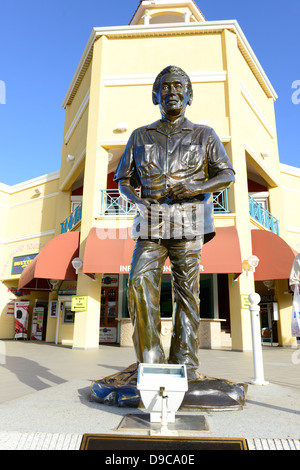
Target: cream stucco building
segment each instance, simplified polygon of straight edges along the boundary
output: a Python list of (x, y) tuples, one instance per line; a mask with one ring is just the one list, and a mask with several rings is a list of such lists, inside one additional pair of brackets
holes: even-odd
[[(288, 285), (289, 272), (300, 238), (300, 214), (293, 209), (300, 204), (300, 169), (280, 164), (278, 149), (274, 105), (277, 95), (236, 20), (207, 21), (193, 0), (140, 1), (129, 25), (93, 29), (63, 102), (65, 120), (60, 171), (10, 187), (0, 183), (0, 210), (2, 223), (0, 229), (0, 338), (14, 338), (14, 302), (21, 300), (30, 300), (28, 336), (30, 336), (34, 307), (45, 307), (42, 340), (71, 345), (75, 348), (97, 348), (100, 342), (131, 344), (126, 295), (126, 288), (132, 243), (122, 236), (131, 225), (134, 211), (120, 200), (113, 175), (131, 132), (136, 128), (159, 119), (159, 111), (152, 103), (152, 84), (157, 74), (167, 65), (178, 65), (190, 75), (194, 92), (194, 100), (186, 116), (193, 122), (206, 124), (214, 128), (221, 139), (236, 172), (236, 183), (227, 191), (215, 195), (215, 222), (218, 236), (204, 249), (201, 279), (201, 315), (200, 347), (221, 347), (226, 345), (240, 351), (251, 350), (251, 328), (247, 296), (256, 290), (261, 296), (261, 316), (264, 339), (285, 347), (297, 344), (290, 331), (292, 298)], [(165, 341), (171, 328), (170, 278), (167, 265), (163, 281), (161, 305)], [(88, 306), (74, 313), (71, 309), (72, 295), (84, 296)], [(255, 271), (249, 269), (248, 258), (253, 255), (259, 256), (259, 264)], [(71, 263), (73, 258), (80, 258), (83, 263), (77, 274)], [(279, 319), (274, 321), (274, 311), (278, 305)], [(25, 271), (26, 262), (38, 255)]]

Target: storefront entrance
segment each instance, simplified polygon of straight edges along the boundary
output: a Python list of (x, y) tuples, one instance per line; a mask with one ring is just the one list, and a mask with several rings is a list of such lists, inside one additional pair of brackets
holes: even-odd
[(268, 343), (272, 344), (278, 342), (277, 324), (276, 317), (276, 313), (274, 316), (274, 305), (276, 310), (276, 302), (266, 302), (260, 304), (260, 311), (261, 327), (262, 343)]
[(101, 297), (100, 325), (99, 339), (99, 343), (117, 343), (117, 328), (118, 306), (119, 277), (117, 274), (115, 275), (104, 275), (102, 280)]
[(32, 314), (31, 329), (30, 339), (32, 340), (45, 341), (46, 335), (47, 322), (48, 314), (48, 301), (36, 299)]

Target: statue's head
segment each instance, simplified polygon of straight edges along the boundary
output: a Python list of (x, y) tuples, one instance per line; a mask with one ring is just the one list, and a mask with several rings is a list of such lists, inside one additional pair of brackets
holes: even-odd
[(159, 73), (153, 84), (152, 97), (154, 105), (159, 105), (161, 110), (162, 114), (176, 116), (184, 113), (187, 105), (191, 105), (193, 97), (192, 85), (189, 77), (180, 67), (174, 66), (168, 66)]

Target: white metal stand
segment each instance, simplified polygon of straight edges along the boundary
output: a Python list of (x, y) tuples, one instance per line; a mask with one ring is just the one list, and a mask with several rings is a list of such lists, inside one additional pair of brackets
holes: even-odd
[(259, 294), (255, 293), (251, 293), (249, 296), (250, 305), (249, 308), (251, 316), (252, 340), (253, 352), (254, 380), (250, 383), (257, 385), (267, 385), (270, 383), (265, 381), (264, 376), (263, 360), (262, 351), (261, 339), (260, 316), (260, 308), (259, 303), (261, 299)]
[[(175, 436), (179, 435), (177, 431), (171, 431), (168, 427), (168, 396), (166, 395), (165, 388), (161, 386), (160, 393), (161, 397), (162, 395), (162, 399), (161, 420), (161, 426), (160, 430), (156, 431), (152, 430), (150, 431), (150, 435), (174, 436)], [(174, 420), (175, 422), (175, 417)]]

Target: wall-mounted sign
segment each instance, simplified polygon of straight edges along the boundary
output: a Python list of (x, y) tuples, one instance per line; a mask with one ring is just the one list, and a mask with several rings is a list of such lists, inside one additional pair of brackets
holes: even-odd
[(113, 327), (101, 327), (99, 333), (99, 340), (100, 342), (115, 343), (117, 342), (117, 328)]
[(249, 309), (250, 303), (248, 296), (249, 297), (248, 295), (241, 295), (241, 308), (244, 309)]
[(72, 297), (71, 310), (72, 311), (86, 311), (87, 309), (87, 304), (88, 296), (73, 295)]
[(104, 274), (102, 277), (102, 285), (107, 285), (118, 286), (119, 280), (119, 275), (117, 274), (113, 275), (109, 274)]
[(23, 271), (37, 255), (37, 252), (36, 254), (32, 254), (14, 257), (12, 263), (12, 267), (11, 274), (21, 274)]
[(56, 300), (51, 300), (50, 303), (49, 317), (51, 318), (55, 318), (57, 317), (57, 313), (58, 301)]

